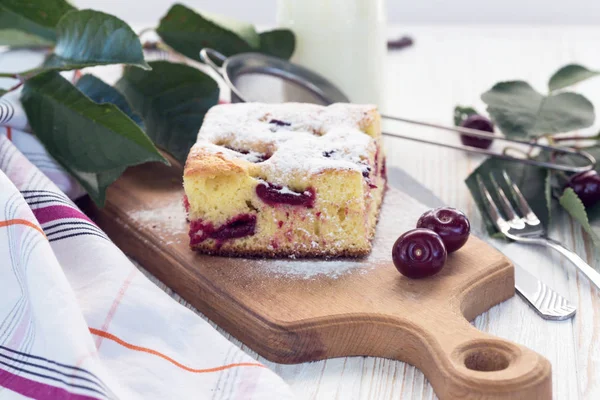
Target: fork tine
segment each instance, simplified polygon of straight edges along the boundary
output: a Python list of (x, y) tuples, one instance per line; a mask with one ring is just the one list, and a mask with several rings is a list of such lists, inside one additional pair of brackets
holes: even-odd
[(509, 186), (514, 197), (516, 198), (518, 206), (522, 214), (527, 219), (530, 224), (535, 225), (539, 224), (540, 222), (539, 218), (538, 218), (530, 207), (528, 203), (518, 187), (512, 180), (506, 171), (507, 170), (503, 170), (502, 174), (506, 182)]
[(485, 186), (482, 180), (480, 175), (477, 175), (476, 178), (481, 195), (484, 200), (484, 204), (487, 211), (492, 220), (498, 229), (502, 231), (509, 228), (508, 223), (502, 216), (497, 206), (493, 200), (489, 192)]
[(508, 219), (514, 220), (519, 218), (517, 213), (508, 199), (505, 193), (498, 183), (493, 173), (490, 173), (489, 176), (493, 187), (496, 191), (500, 200), (500, 204), (505, 213)]

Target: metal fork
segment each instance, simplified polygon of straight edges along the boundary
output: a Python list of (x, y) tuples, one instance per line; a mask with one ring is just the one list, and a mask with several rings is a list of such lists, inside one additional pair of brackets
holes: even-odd
[(483, 183), (480, 175), (476, 177), (486, 210), (497, 228), (507, 237), (517, 242), (540, 245), (552, 248), (566, 257), (584, 275), (600, 290), (600, 274), (596, 271), (574, 252), (568, 249), (559, 242), (548, 237), (544, 228), (539, 219), (532, 210), (518, 187), (504, 170), (502, 175), (511, 191), (521, 215), (516, 212), (506, 194), (498, 183), (494, 175), (490, 172), (490, 178), (492, 185), (498, 196), (505, 218), (494, 201), (490, 193)]

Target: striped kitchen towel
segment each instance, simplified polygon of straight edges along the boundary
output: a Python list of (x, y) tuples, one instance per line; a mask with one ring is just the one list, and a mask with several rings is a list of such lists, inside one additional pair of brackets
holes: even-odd
[(7, 93), (0, 98), (0, 133), (9, 138), (17, 148), (39, 169), (58, 186), (59, 189), (68, 196), (73, 199), (80, 197), (85, 193), (77, 181), (68, 174), (48, 153), (38, 139), (29, 133), (29, 128), (26, 115), (19, 99), (21, 93), (21, 89)]
[(278, 376), (228, 341), (203, 319), (175, 301), (148, 280), (93, 222), (78, 209), (70, 198), (77, 196), (79, 188), (47, 154), (41, 145), (28, 132), (26, 119), (18, 107), (15, 93), (0, 99), (0, 119), (4, 125), (0, 134), (0, 290), (0, 399), (203, 399), (292, 399), (290, 389)]

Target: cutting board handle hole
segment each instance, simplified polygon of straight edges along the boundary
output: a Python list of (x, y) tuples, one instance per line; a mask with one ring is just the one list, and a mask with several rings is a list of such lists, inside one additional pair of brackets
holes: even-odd
[(464, 363), (467, 369), (484, 372), (499, 371), (508, 368), (510, 361), (506, 353), (498, 349), (492, 347), (488, 348), (477, 347), (479, 348), (472, 349), (465, 354)]

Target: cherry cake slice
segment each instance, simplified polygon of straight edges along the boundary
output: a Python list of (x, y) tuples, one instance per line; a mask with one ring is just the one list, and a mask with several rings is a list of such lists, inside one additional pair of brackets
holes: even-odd
[(232, 256), (281, 257), (315, 257), (362, 256), (369, 253), (386, 182), (384, 153), (381, 148), (380, 116), (375, 107), (367, 105), (335, 104), (328, 106), (295, 103), (277, 104), (241, 103), (214, 106), (207, 114), (197, 139), (188, 156), (183, 177), (190, 227), (190, 247), (204, 253)]

